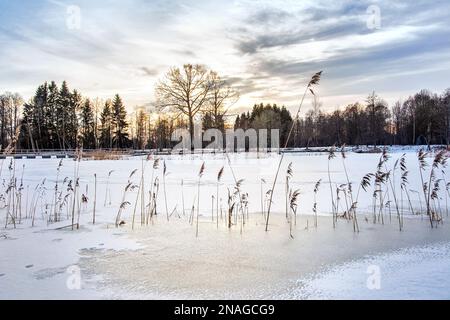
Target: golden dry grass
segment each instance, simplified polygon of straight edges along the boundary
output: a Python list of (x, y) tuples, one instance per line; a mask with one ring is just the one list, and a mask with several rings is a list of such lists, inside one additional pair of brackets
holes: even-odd
[(120, 160), (124, 153), (120, 151), (100, 150), (90, 152), (86, 153), (83, 154), (83, 158), (93, 160)]

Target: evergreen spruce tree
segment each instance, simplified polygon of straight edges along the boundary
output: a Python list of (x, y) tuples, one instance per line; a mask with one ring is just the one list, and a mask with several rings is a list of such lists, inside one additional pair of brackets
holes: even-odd
[(59, 140), (60, 149), (65, 149), (69, 146), (68, 141), (70, 137), (69, 130), (68, 132), (69, 125), (68, 123), (70, 115), (71, 94), (67, 85), (66, 81), (64, 81), (61, 86), (59, 95), (59, 99), (56, 110), (57, 116), (56, 122), (57, 128), (57, 133)]
[(59, 147), (57, 131), (57, 118), (58, 114), (57, 112), (59, 100), (59, 90), (55, 82), (53, 81), (49, 84), (48, 91), (49, 89), (48, 102), (45, 111), (45, 121), (46, 127), (48, 131), (48, 144), (47, 148), (54, 149)]
[(45, 111), (47, 107), (48, 99), (48, 87), (47, 83), (42, 84), (44, 85), (39, 86), (33, 99), (33, 115), (32, 130), (34, 139), (38, 149), (43, 149), (47, 147), (47, 143), (46, 138), (47, 136), (45, 118)]
[(112, 118), (111, 101), (107, 100), (102, 111), (100, 115), (100, 136), (99, 141), (101, 149), (102, 148), (112, 148)]
[(33, 125), (34, 107), (33, 100), (28, 103), (24, 104), (22, 117), (21, 124), (21, 130), (19, 139), (20, 147), (35, 151), (36, 148), (33, 137)]
[(80, 118), (80, 130), (81, 134), (80, 138), (83, 149), (95, 149), (95, 134), (94, 132), (95, 128), (94, 123), (94, 116), (91, 103), (89, 99), (86, 99), (81, 109)]
[(68, 143), (70, 148), (77, 148), (78, 128), (78, 120), (77, 113), (81, 108), (83, 100), (81, 94), (76, 90), (74, 90), (70, 97), (69, 111), (68, 113), (69, 117), (68, 119), (66, 128), (67, 128)]
[(113, 142), (115, 148), (125, 148), (129, 146), (129, 140), (127, 131), (128, 125), (126, 119), (127, 115), (125, 107), (119, 95), (117, 93), (114, 98), (112, 106), (113, 122), (114, 131), (113, 134)]

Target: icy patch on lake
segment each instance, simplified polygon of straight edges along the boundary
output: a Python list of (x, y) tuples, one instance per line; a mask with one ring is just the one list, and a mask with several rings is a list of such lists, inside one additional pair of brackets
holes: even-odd
[(281, 297), (287, 299), (385, 299), (450, 299), (450, 242), (433, 245), (403, 249), (341, 264), (309, 277), (298, 280), (293, 290)]

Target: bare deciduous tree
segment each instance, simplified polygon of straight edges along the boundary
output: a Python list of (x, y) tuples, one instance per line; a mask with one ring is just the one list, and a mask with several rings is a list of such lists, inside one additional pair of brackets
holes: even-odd
[(23, 100), (21, 96), (17, 93), (6, 92), (0, 96), (0, 146), (6, 147), (9, 143), (13, 142), (16, 143), (16, 132), (19, 127), (20, 121), (20, 117), (21, 109), (23, 104)]
[(211, 88), (209, 73), (203, 65), (196, 65), (186, 64), (181, 69), (175, 67), (170, 69), (163, 79), (159, 81), (156, 87), (157, 109), (160, 111), (168, 110), (175, 113), (178, 118), (181, 115), (187, 117), (189, 124), (189, 128), (191, 140), (191, 148), (193, 148), (194, 126), (194, 117), (200, 112), (204, 110), (208, 101), (209, 95)]
[(214, 127), (218, 129), (224, 129), (224, 119), (230, 107), (232, 107), (239, 99), (239, 93), (233, 88), (215, 72), (211, 71), (209, 75), (210, 85), (211, 90), (208, 101), (209, 102), (207, 108), (206, 112), (210, 114)]

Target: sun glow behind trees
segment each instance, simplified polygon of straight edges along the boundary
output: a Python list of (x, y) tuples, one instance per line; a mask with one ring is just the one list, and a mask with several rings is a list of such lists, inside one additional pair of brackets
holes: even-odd
[[(287, 108), (273, 104), (255, 104), (252, 110), (231, 116), (229, 111), (239, 99), (239, 90), (231, 85), (217, 73), (209, 70), (204, 66), (187, 64), (180, 68), (172, 67), (156, 86), (156, 103), (148, 107), (138, 107), (131, 113), (127, 113), (127, 109), (118, 94), (107, 100), (94, 99), (86, 97), (76, 90), (71, 90), (65, 81), (59, 86), (53, 81), (39, 86), (31, 99), (25, 102), (19, 94), (5, 93), (0, 96), (0, 127), (2, 152), (15, 149), (41, 150), (46, 149), (95, 149), (132, 148), (136, 149), (171, 148), (178, 142), (171, 141), (172, 133), (179, 128), (192, 128), (195, 123), (201, 123), (203, 130), (216, 128), (224, 132), (226, 128), (245, 129), (280, 129), (281, 145), (284, 145), (293, 117)], [(450, 131), (450, 89), (439, 95), (423, 90), (404, 101), (399, 101), (391, 107), (373, 91), (363, 103), (356, 102), (327, 113), (321, 110), (322, 104), (317, 96), (310, 108), (305, 106), (306, 114), (295, 121), (288, 147), (305, 147), (341, 145), (429, 144), (448, 144)]]

